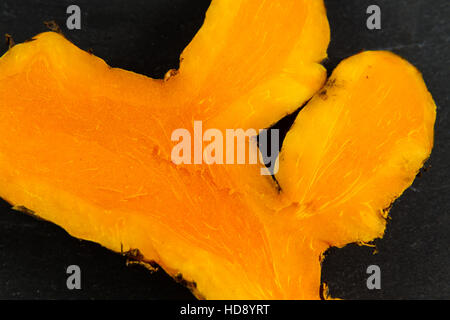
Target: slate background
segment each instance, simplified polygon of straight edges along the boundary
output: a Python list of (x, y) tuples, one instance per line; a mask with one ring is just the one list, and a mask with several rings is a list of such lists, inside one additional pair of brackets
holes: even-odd
[[(365, 49), (385, 49), (394, 51), (406, 58), (421, 70), (438, 106), (438, 113), (435, 149), (428, 163), (430, 167), (394, 205), (385, 238), (375, 241), (378, 253), (373, 255), (374, 248), (349, 245), (341, 249), (332, 248), (328, 251), (322, 275), (334, 296), (349, 299), (450, 299), (450, 264), (449, 159), (449, 96), (448, 92), (450, 52), (449, 44), (450, 26), (450, 2), (446, 0), (325, 0), (332, 31), (332, 40), (326, 65), (330, 72), (342, 59)], [(42, 21), (55, 20), (69, 39), (85, 50), (89, 49), (115, 67), (119, 67), (154, 77), (162, 77), (168, 69), (177, 67), (179, 54), (192, 38), (200, 26), (210, 1), (206, 0), (90, 0), (1, 0), (0, 5), (0, 34), (9, 33), (19, 43), (46, 29)], [(125, 267), (125, 258), (109, 251), (96, 244), (71, 238), (65, 231), (55, 225), (12, 211), (6, 202), (0, 201), (0, 299), (193, 299), (192, 295), (162, 272), (150, 274), (140, 266)], [(366, 9), (370, 4), (378, 4), (382, 9), (382, 31), (370, 31), (365, 27)], [(78, 4), (82, 10), (82, 30), (70, 31), (65, 28), (66, 9), (69, 4)], [(82, 290), (70, 291), (66, 289), (66, 267), (72, 264), (80, 265), (82, 272)], [(366, 267), (372, 264), (380, 265), (382, 273), (382, 289), (371, 291), (366, 288)], [(0, 54), (6, 52), (6, 45), (0, 44)]]

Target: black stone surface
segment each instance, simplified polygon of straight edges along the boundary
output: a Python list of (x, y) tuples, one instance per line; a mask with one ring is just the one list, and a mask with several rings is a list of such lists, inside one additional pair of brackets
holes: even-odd
[[(380, 49), (391, 50), (406, 58), (420, 69), (438, 106), (435, 149), (428, 163), (431, 168), (415, 181), (414, 185), (393, 205), (385, 237), (375, 241), (378, 253), (373, 255), (374, 248), (349, 245), (341, 249), (333, 248), (328, 251), (321, 277), (329, 284), (331, 295), (347, 299), (450, 299), (450, 265), (449, 142), (449, 117), (450, 5), (449, 0), (325, 0), (332, 31), (332, 40), (326, 65), (330, 71), (344, 58), (366, 49)], [(178, 56), (201, 26), (209, 0), (94, 0), (67, 1), (63, 0), (1, 0), (0, 5), (0, 34), (10, 33), (18, 44), (45, 30), (44, 21), (54, 20), (60, 25), (65, 35), (78, 46), (86, 50), (92, 49), (96, 55), (106, 60), (111, 66), (123, 68), (154, 77), (162, 77), (167, 70), (178, 66)], [(125, 258), (96, 244), (71, 238), (65, 231), (54, 225), (11, 210), (7, 202), (0, 202), (0, 299), (193, 299), (188, 290), (177, 284), (162, 271), (151, 274), (141, 266), (125, 266)], [(78, 4), (82, 11), (82, 30), (69, 31), (65, 26), (66, 9), (69, 4)], [(69, 291), (66, 286), (66, 267), (72, 264), (80, 265), (82, 272), (82, 290)], [(366, 8), (373, 3), (382, 8), (382, 30), (371, 31), (366, 28)], [(366, 268), (372, 264), (380, 265), (382, 275), (382, 290), (368, 290), (366, 286)], [(6, 52), (7, 47), (2, 43), (0, 53)]]

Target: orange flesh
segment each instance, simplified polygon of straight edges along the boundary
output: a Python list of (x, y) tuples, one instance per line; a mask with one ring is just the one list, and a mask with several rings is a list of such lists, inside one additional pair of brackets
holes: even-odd
[(321, 254), (331, 245), (341, 246), (352, 241), (369, 241), (383, 234), (385, 223), (382, 211), (410, 185), (432, 148), (435, 106), (418, 72), (404, 60), (385, 52), (364, 53), (342, 63), (331, 77), (336, 80), (325, 95), (319, 93), (300, 113), (283, 146), (277, 178), (281, 193), (270, 176), (261, 176), (259, 165), (176, 165), (170, 161), (172, 131), (179, 128), (192, 129), (194, 120), (202, 120), (204, 128), (266, 128), (305, 102), (321, 88), (325, 80), (325, 69), (318, 63), (325, 58), (329, 37), (328, 25), (322, 0), (234, 1), (214, 0), (208, 12), (205, 24), (183, 54), (179, 73), (166, 81), (152, 79), (119, 69), (111, 69), (100, 59), (80, 50), (56, 33), (42, 33), (33, 41), (14, 47), (0, 61), (0, 196), (13, 204), (27, 207), (43, 218), (62, 226), (73, 236), (97, 242), (114, 251), (138, 248), (146, 260), (158, 262), (171, 276), (181, 273), (186, 280), (196, 282), (195, 295), (211, 299), (319, 299)]
[[(389, 52), (365, 52), (343, 61), (328, 81), (328, 85), (317, 95), (299, 115), (292, 129), (288, 134), (281, 154), (280, 171), (277, 177), (286, 195), (300, 206), (298, 216), (308, 221), (307, 226), (313, 229), (316, 236), (334, 245), (340, 246), (357, 241), (368, 241), (383, 235), (386, 215), (384, 211), (413, 181), (418, 171), (430, 154), (433, 144), (433, 133), (435, 118), (435, 105), (423, 82), (420, 73), (406, 61)], [(317, 225), (323, 226), (318, 231)]]

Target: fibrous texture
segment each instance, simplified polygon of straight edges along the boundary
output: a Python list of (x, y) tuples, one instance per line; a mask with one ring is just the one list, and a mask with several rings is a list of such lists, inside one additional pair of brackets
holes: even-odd
[[(322, 0), (213, 0), (202, 28), (183, 53), (179, 71), (168, 74), (165, 80), (157, 80), (108, 66), (104, 61), (77, 48), (62, 36), (52, 32), (40, 34), (31, 41), (11, 48), (0, 60), (0, 196), (16, 206), (22, 206), (61, 226), (75, 237), (95, 241), (114, 251), (139, 249), (145, 261), (154, 261), (174, 277), (181, 274), (198, 297), (213, 299), (319, 299), (321, 257), (326, 248), (357, 241), (366, 242), (383, 235), (387, 208), (410, 184), (432, 150), (435, 105), (418, 71), (406, 61), (389, 52), (364, 52), (342, 62), (325, 85), (327, 71), (319, 64), (325, 58), (329, 39), (329, 28)], [(267, 128), (308, 101), (287, 136), (279, 156), (279, 170), (273, 177), (260, 174), (261, 165), (240, 165), (174, 164), (171, 160), (172, 132), (180, 128), (193, 129), (194, 121), (201, 120), (205, 129)]]

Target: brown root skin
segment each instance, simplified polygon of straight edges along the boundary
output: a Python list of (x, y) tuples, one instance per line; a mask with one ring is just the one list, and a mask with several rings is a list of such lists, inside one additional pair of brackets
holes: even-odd
[(155, 267), (153, 262), (147, 262), (139, 260), (137, 260), (127, 259), (126, 264), (126, 266), (135, 265), (140, 265), (144, 267), (152, 273), (157, 272), (159, 269), (159, 267)]
[(171, 69), (165, 74), (164, 79), (165, 82), (169, 81), (172, 77), (176, 76), (179, 72), (177, 69)]
[(8, 47), (8, 49), (11, 49), (13, 46), (14, 48), (15, 42), (13, 38), (10, 34), (6, 33), (5, 36), (5, 40), (6, 44)]
[(37, 220), (42, 221), (46, 221), (51, 222), (40, 217), (37, 213), (32, 210), (31, 210), (24, 206), (18, 205), (19, 206), (15, 205), (17, 206), (12, 206), (11, 209), (17, 212), (22, 213), (23, 213), (36, 219)]
[(160, 269), (154, 261), (146, 261), (139, 249), (131, 249), (125, 252), (123, 250), (123, 244), (121, 244), (121, 255), (127, 257), (126, 264), (127, 266), (132, 265), (139, 265), (143, 266), (152, 273), (157, 271)]
[(50, 21), (44, 21), (44, 24), (49, 30), (57, 33), (63, 35), (62, 29), (60, 27), (56, 22), (57, 21), (52, 20)]

